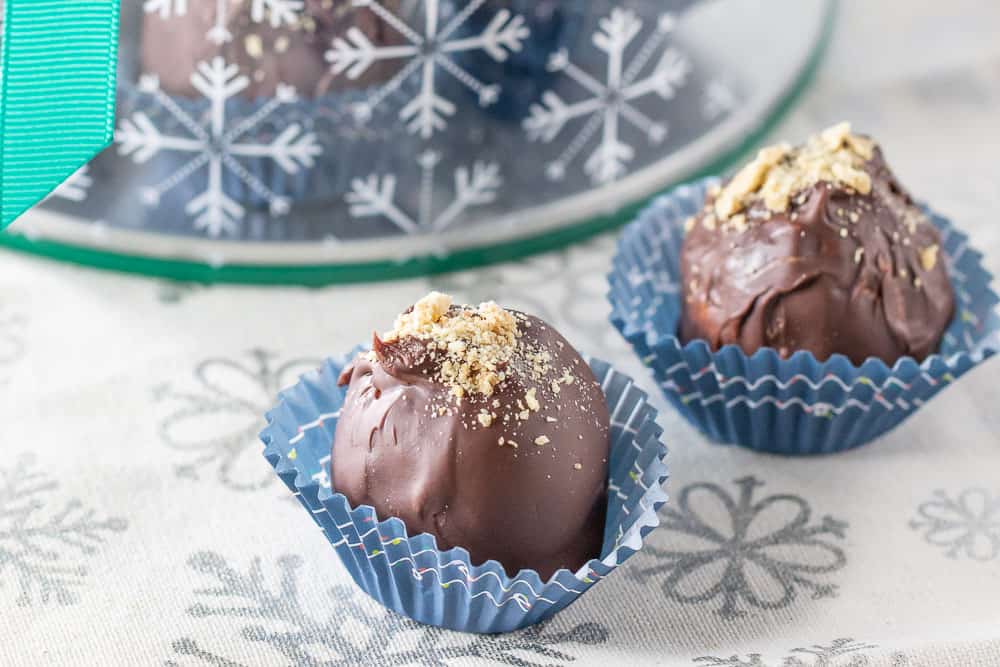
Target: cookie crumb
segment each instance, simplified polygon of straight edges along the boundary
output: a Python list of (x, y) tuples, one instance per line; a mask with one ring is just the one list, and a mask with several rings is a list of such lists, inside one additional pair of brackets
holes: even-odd
[(921, 265), (925, 271), (930, 271), (936, 266), (939, 247), (936, 243), (919, 250), (919, 256)]
[[(796, 147), (783, 143), (761, 149), (755, 159), (738, 171), (716, 197), (710, 229), (715, 227), (716, 219), (726, 222), (756, 201), (762, 201), (768, 210), (775, 212), (786, 212), (793, 197), (819, 182), (833, 183), (868, 195), (871, 191), (871, 177), (863, 168), (866, 161), (871, 159), (874, 153), (874, 141), (852, 134), (850, 123), (840, 123), (808, 139), (804, 145)], [(702, 222), (708, 226), (706, 215)]]

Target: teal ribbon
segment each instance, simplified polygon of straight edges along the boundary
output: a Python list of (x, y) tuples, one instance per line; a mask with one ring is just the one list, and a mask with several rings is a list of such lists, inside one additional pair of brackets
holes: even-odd
[(0, 229), (4, 228), (20, 214), (39, 201), (111, 142), (113, 132), (119, 13), (118, 0), (6, 0), (0, 61)]

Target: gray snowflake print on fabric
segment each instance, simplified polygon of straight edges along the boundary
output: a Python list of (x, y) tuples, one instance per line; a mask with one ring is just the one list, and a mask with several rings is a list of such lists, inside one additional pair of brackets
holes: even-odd
[(316, 367), (319, 360), (300, 359), (278, 362), (274, 354), (255, 348), (242, 359), (214, 358), (202, 361), (194, 367), (193, 382), (180, 387), (169, 384), (154, 388), (154, 399), (168, 406), (169, 411), (159, 424), (159, 436), (167, 446), (183, 455), (182, 461), (175, 466), (177, 477), (198, 480), (206, 473), (213, 474), (220, 483), (231, 490), (245, 492), (260, 490), (272, 484), (276, 477), (261, 455), (258, 434), (264, 424), (264, 415), (274, 404), (279, 391), (295, 382), (301, 374)]
[(876, 645), (858, 642), (848, 638), (834, 639), (829, 645), (817, 645), (805, 648), (795, 648), (790, 650), (786, 656), (776, 662), (766, 662), (761, 654), (754, 653), (743, 656), (736, 655), (725, 657), (706, 656), (695, 658), (693, 662), (700, 665), (710, 667), (797, 667), (866, 667), (877, 664), (887, 664), (893, 667), (904, 667), (910, 664), (908, 659), (903, 653), (892, 653), (886, 661), (877, 662), (871, 651), (878, 648)]
[[(516, 633), (492, 636), (456, 633), (424, 625), (383, 609), (351, 586), (335, 586), (329, 590), (328, 616), (322, 621), (304, 609), (300, 595), (302, 558), (288, 555), (277, 559), (277, 584), (269, 586), (260, 558), (253, 559), (247, 572), (238, 571), (217, 553), (203, 552), (190, 557), (189, 566), (215, 581), (210, 587), (195, 592), (201, 600), (187, 610), (195, 618), (223, 617), (239, 624), (238, 636), (255, 647), (253, 653), (266, 656), (270, 664), (334, 667), (360, 665), (398, 666), (409, 665), (445, 666), (456, 660), (475, 658), (522, 667), (565, 664), (575, 661), (574, 646), (606, 643), (609, 633), (602, 625), (586, 623), (558, 633), (545, 623)], [(173, 657), (165, 662), (168, 667), (203, 664), (239, 667), (244, 664), (213, 650), (190, 638), (182, 638), (172, 643)]]
[(506, 307), (513, 308), (536, 315), (556, 327), (576, 345), (588, 351), (599, 351), (604, 358), (612, 351), (620, 351), (623, 356), (627, 348), (623, 340), (608, 323), (609, 309), (605, 296), (607, 289), (606, 277), (614, 247), (614, 237), (605, 235), (562, 251), (528, 258), (513, 264), (495, 266), (473, 271), (443, 275), (434, 281), (440, 290), (453, 294), (460, 302), (471, 303), (494, 300)]
[(910, 521), (911, 528), (922, 532), (926, 543), (945, 549), (945, 555), (950, 558), (965, 558), (978, 561), (992, 561), (1000, 557), (1000, 496), (980, 488), (968, 488), (953, 498), (941, 490), (936, 490), (931, 500), (921, 503), (917, 509), (918, 518)]
[(120, 518), (101, 518), (95, 510), (85, 508), (78, 499), (61, 500), (57, 498), (58, 483), (39, 471), (33, 456), (23, 455), (14, 459), (10, 467), (0, 467), (0, 608), (8, 592), (15, 591), (17, 605), (24, 606), (53, 603), (68, 605), (77, 603), (80, 598), (78, 590), (85, 582), (89, 570), (82, 561), (95, 555), (111, 534), (125, 531), (128, 522)]
[(21, 315), (0, 304), (0, 386), (5, 382), (5, 368), (12, 365), (23, 357), (25, 350), (25, 345), (22, 334), (26, 319)]
[(165, 305), (176, 305), (181, 303), (191, 296), (208, 288), (204, 285), (199, 283), (170, 281), (164, 281), (157, 286), (156, 298), (161, 303)]
[(836, 595), (837, 588), (822, 577), (840, 570), (846, 563), (846, 554), (836, 541), (845, 538), (846, 523), (827, 516), (813, 523), (811, 506), (801, 497), (789, 494), (777, 494), (755, 499), (756, 491), (765, 484), (752, 476), (735, 480), (737, 492), (731, 495), (723, 486), (707, 482), (688, 485), (678, 493), (676, 500), (662, 510), (663, 525), (654, 535), (654, 542), (643, 550), (644, 557), (654, 563), (632, 570), (633, 576), (645, 581), (656, 580), (668, 598), (683, 603), (718, 603), (718, 614), (727, 621), (745, 615), (749, 608), (769, 610), (787, 607), (805, 590), (815, 599)]

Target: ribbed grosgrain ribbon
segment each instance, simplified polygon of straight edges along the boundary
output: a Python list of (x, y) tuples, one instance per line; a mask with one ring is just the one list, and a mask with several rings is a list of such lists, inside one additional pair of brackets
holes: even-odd
[(0, 7), (5, 4), (2, 43), (0, 50), (0, 229), (43, 198), (111, 141), (113, 132), (119, 13), (118, 0), (5, 0), (0, 0)]

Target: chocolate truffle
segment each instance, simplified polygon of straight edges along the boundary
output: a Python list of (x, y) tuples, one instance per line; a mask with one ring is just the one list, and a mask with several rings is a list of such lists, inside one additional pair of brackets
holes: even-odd
[[(244, 0), (206, 1), (190, 2), (186, 10), (166, 17), (157, 12), (148, 13), (144, 20), (142, 43), (142, 66), (144, 73), (157, 75), (162, 89), (169, 94), (198, 98), (202, 94), (193, 87), (191, 79), (199, 64), (220, 56), (250, 79), (250, 85), (240, 93), (248, 99), (276, 96), (280, 85), (291, 86), (301, 98), (313, 98), (347, 87), (358, 87), (387, 79), (399, 66), (390, 62), (376, 62), (356, 79), (336, 78), (325, 57), (334, 40), (352, 30), (376, 45), (401, 44), (402, 36), (371, 11), (357, 11), (351, 0), (304, 0), (304, 7), (295, 11), (295, 17), (291, 22), (282, 17), (254, 16), (254, 3)], [(392, 10), (398, 9), (399, 0), (382, 3)]]
[(331, 467), (334, 490), (344, 494), (352, 505), (373, 505), (380, 518), (400, 517), (411, 535), (426, 532), (436, 536), (438, 548), (465, 547), (475, 564), (494, 558), (512, 575), (523, 568), (535, 569), (544, 580), (563, 567), (574, 570), (600, 554), (606, 513), (609, 446), (609, 414), (603, 394), (587, 364), (556, 330), (535, 317), (504, 309), (491, 302), (474, 307), (453, 305), (451, 297), (433, 292), (397, 318), (394, 330), (374, 339), (373, 351), (360, 355), (344, 372), (339, 382), (349, 386), (334, 438)]
[(714, 349), (733, 343), (750, 355), (761, 347), (774, 348), (784, 358), (805, 349), (822, 361), (839, 352), (857, 365), (874, 356), (891, 365), (905, 355), (921, 360), (935, 351), (954, 312), (954, 298), (942, 253), (940, 235), (888, 168), (880, 149), (870, 138), (853, 134), (845, 122), (810, 138), (804, 146), (792, 147), (785, 144), (765, 148), (726, 184), (709, 192), (704, 209), (688, 221), (681, 256), (683, 308), (680, 336), (684, 342), (702, 338)]

